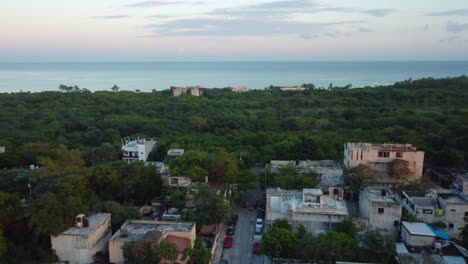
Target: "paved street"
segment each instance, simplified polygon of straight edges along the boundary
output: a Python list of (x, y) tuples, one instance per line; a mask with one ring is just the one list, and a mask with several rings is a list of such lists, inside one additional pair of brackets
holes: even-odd
[[(241, 198), (242, 204), (235, 210), (239, 216), (235, 233), (233, 237), (233, 247), (229, 249), (223, 249), (220, 259), (228, 260), (229, 264), (258, 264), (262, 263), (263, 257), (253, 254), (253, 238), (256, 218), (258, 211), (254, 209), (251, 213), (248, 207), (255, 205), (255, 201), (263, 199), (263, 192), (258, 186), (257, 189), (246, 191)], [(263, 172), (263, 170), (258, 168), (254, 171), (259, 177), (264, 175), (258, 172)], [(225, 237), (225, 232), (226, 228), (223, 228), (223, 232), (219, 241), (223, 241)], [(242, 205), (246, 200), (250, 205), (243, 209)]]

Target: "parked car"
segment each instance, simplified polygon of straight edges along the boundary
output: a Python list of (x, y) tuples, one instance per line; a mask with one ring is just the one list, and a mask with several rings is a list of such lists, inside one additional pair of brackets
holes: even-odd
[(263, 228), (263, 219), (261, 218), (257, 218), (256, 223), (256, 228)]
[(228, 264), (228, 261), (226, 260), (221, 260), (217, 263), (220, 264)]
[(228, 223), (229, 226), (234, 226), (234, 228), (237, 224), (238, 219), (238, 215), (236, 214), (234, 215), (230, 218), (230, 219)]
[(226, 248), (232, 248), (233, 240), (234, 239), (230, 236), (229, 236), (225, 238), (224, 241), (223, 247)]
[(226, 230), (226, 235), (229, 236), (230, 236), (234, 235), (235, 230), (235, 226), (229, 226)]
[(262, 228), (260, 228), (256, 227), (254, 235), (254, 240), (256, 241), (260, 241), (262, 237)]
[(260, 252), (260, 248), (261, 242), (257, 241), (255, 243), (254, 241), (253, 248), (253, 253), (255, 254), (259, 254)]

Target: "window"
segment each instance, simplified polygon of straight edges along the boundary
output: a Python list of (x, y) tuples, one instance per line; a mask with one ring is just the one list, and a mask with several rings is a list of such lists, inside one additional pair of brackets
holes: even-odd
[(449, 225), (448, 225), (450, 229), (453, 229), (454, 228), (454, 224), (453, 223), (449, 223)]
[(396, 228), (399, 224), (399, 221), (397, 220), (394, 221), (394, 225)]
[(466, 218), (468, 216), (468, 212), (465, 212), (464, 215)]
[(378, 157), (382, 157), (387, 158), (391, 155), (388, 155), (391, 153), (387, 152), (378, 152)]
[(363, 150), (361, 150), (361, 154), (360, 159), (363, 160)]
[(449, 210), (452, 212), (456, 212), (456, 210), (454, 209)]
[(384, 208), (378, 208), (378, 212), (379, 214), (383, 214), (384, 212)]
[(397, 158), (403, 158), (403, 152), (397, 152), (396, 155)]

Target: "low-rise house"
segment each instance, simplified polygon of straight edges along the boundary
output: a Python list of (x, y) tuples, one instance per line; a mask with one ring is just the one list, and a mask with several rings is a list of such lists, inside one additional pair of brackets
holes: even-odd
[(276, 219), (285, 218), (295, 227), (302, 225), (309, 231), (316, 234), (322, 233), (326, 231), (331, 230), (334, 224), (341, 222), (344, 218), (348, 216), (348, 211), (345, 203), (343, 200), (343, 189), (332, 187), (325, 193), (320, 189), (286, 190), (278, 189), (267, 189), (265, 222), (267, 226), (271, 226)]
[(425, 223), (413, 222), (415, 223), (402, 221), (401, 224), (401, 237), (406, 246), (415, 247), (432, 247), (436, 241), (436, 236), (432, 230)]
[(140, 139), (133, 140), (125, 139), (125, 142), (122, 142), (122, 151), (123, 155), (122, 160), (129, 162), (141, 161), (146, 162), (150, 153), (156, 146), (156, 141), (152, 140)]
[(192, 248), (195, 242), (196, 236), (196, 232), (195, 223), (183, 222), (173, 223), (175, 222), (162, 222), (142, 220), (127, 220), (121, 227), (112, 237), (109, 242), (109, 259), (110, 263), (119, 264), (124, 264), (123, 250), (122, 248), (124, 244), (143, 240), (159, 244), (162, 240), (176, 245), (179, 254), (178, 256), (177, 263), (187, 263), (189, 259), (184, 259), (183, 255), (187, 248)]
[(168, 184), (169, 186), (186, 187), (190, 187), (191, 185), (191, 180), (189, 177), (179, 176), (169, 176), (168, 180)]
[(193, 96), (202, 96), (203, 94), (203, 89), (202, 87), (197, 85), (197, 86), (182, 87), (172, 86), (171, 87), (171, 92), (174, 97), (177, 97), (182, 95), (183, 94), (189, 94)]
[(206, 248), (210, 250), (212, 257), (215, 254), (217, 247), (219, 243), (218, 242), (220, 238), (222, 228), (220, 224), (213, 224), (209, 225), (203, 225), (200, 230), (198, 234), (201, 239), (203, 244)]
[(464, 227), (466, 223), (464, 219), (468, 216), (468, 197), (463, 194), (459, 193), (455, 194), (451, 193), (442, 193), (438, 195), (438, 204), (443, 213), (440, 221), (445, 223), (446, 227), (444, 231), (452, 237), (457, 238)]
[(396, 263), (401, 264), (424, 264), (428, 263), (435, 264), (463, 264), (467, 263), (468, 257), (468, 250), (458, 245), (453, 242), (448, 242), (440, 243), (436, 242), (433, 247), (411, 247), (407, 248), (404, 243), (396, 243), (396, 254), (395, 259)]
[(82, 214), (78, 215), (75, 219), (75, 226), (57, 235), (58, 236), (51, 235), (51, 247), (54, 255), (58, 257), (61, 262), (66, 262), (70, 264), (84, 264), (93, 263), (97, 253), (106, 254), (108, 247), (108, 242), (112, 235), (111, 224), (111, 214), (105, 213), (99, 213), (87, 217)]
[(389, 189), (385, 187), (368, 187), (361, 191), (360, 190), (359, 199), (359, 206), (360, 216), (364, 218), (368, 227), (375, 228), (389, 233), (396, 234), (402, 214), (402, 206), (394, 193)]
[(185, 152), (185, 150), (183, 149), (169, 149), (167, 152), (166, 158), (165, 162), (171, 161), (170, 160), (183, 155)]
[(403, 191), (400, 198), (402, 204), (408, 212), (415, 216), (419, 219), (427, 223), (431, 223), (442, 220), (436, 217), (442, 217), (442, 213), (439, 209), (437, 203), (437, 194), (434, 192), (421, 192)]
[(358, 166), (362, 164), (371, 167), (376, 173), (375, 181), (380, 184), (394, 184), (396, 180), (390, 176), (390, 168), (392, 164), (397, 158), (407, 162), (410, 175), (407, 175), (405, 179), (400, 179), (406, 181), (413, 181), (421, 179), (423, 174), (424, 152), (418, 150), (410, 144), (382, 144), (360, 143), (345, 143), (344, 148), (344, 164), (345, 168), (350, 169)]
[(0, 154), (3, 153), (5, 153), (6, 149), (5, 146), (0, 146)]
[(269, 172), (274, 173), (278, 172), (279, 168), (286, 165), (292, 165), (296, 167), (301, 173), (317, 173), (321, 188), (326, 189), (330, 187), (340, 186), (344, 186), (343, 170), (339, 162), (332, 160), (306, 160), (302, 161), (286, 160), (273, 160), (268, 164), (267, 163), (266, 168)]

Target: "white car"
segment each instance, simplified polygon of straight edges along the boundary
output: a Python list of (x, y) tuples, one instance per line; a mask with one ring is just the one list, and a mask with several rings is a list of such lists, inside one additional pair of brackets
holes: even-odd
[(258, 228), (262, 229), (263, 227), (263, 219), (261, 218), (257, 218), (256, 222), (256, 226), (257, 230)]

